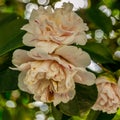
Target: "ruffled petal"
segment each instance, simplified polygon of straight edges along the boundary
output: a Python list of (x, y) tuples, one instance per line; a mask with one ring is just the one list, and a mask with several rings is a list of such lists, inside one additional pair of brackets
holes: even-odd
[(83, 51), (82, 50), (82, 49), (72, 46), (63, 46), (61, 47), (55, 51), (55, 54), (59, 55), (68, 61), (72, 64), (78, 67), (85, 67), (89, 65), (91, 60), (89, 55), (87, 55), (89, 54)]
[(26, 50), (18, 49), (16, 50), (15, 50), (13, 54), (12, 61), (13, 64), (18, 66), (22, 64), (23, 63), (25, 63), (29, 61), (32, 61), (33, 59), (27, 55), (27, 51)]

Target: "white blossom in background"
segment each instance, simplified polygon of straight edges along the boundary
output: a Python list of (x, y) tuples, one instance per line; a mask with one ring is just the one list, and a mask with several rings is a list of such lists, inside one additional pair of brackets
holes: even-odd
[(68, 2), (73, 4), (73, 11), (75, 11), (81, 8), (86, 8), (88, 5), (88, 1), (86, 0), (62, 0), (55, 3), (55, 8), (61, 8), (64, 2), (67, 3), (68, 3)]
[(116, 113), (118, 108), (120, 108), (120, 86), (119, 82), (120, 80), (119, 78), (118, 83), (117, 83), (111, 79), (113, 79), (114, 78), (110, 78), (106, 76), (101, 76), (96, 79), (96, 83), (98, 91), (98, 97), (95, 104), (94, 104), (92, 108), (93, 110), (97, 110), (101, 111), (106, 112), (109, 114)]
[(25, 15), (25, 19), (29, 19), (31, 15), (31, 13), (33, 10), (34, 9), (38, 9), (38, 5), (34, 3), (29, 3), (26, 5), (26, 9), (24, 13)]
[(95, 75), (92, 73), (87, 71), (86, 68), (91, 62), (90, 56), (84, 51), (80, 48), (75, 47), (70, 45), (73, 43), (84, 45), (87, 41), (85, 31), (88, 29), (86, 25), (83, 21), (77, 14), (72, 11), (73, 5), (69, 3), (69, 4), (65, 3), (62, 8), (58, 8), (53, 11), (51, 7), (45, 8), (41, 7), (37, 10), (33, 10), (30, 18), (29, 23), (21, 28), (27, 31), (23, 38), (23, 42), (25, 45), (34, 47), (30, 51), (18, 49), (13, 54), (13, 58), (12, 62), (16, 68), (12, 68), (13, 70), (17, 70), (21, 71), (18, 78), (18, 85), (21, 90), (25, 91), (34, 95), (35, 100), (44, 102), (48, 103), (53, 102), (54, 106), (62, 102), (66, 103), (74, 98), (75, 94), (75, 83), (85, 84), (86, 85), (90, 85), (94, 84), (95, 80)]
[(49, 4), (50, 0), (37, 0), (37, 1), (40, 5), (44, 5), (44, 6)]
[(111, 13), (111, 9), (107, 8), (107, 6), (103, 5), (99, 7), (99, 11), (100, 9), (104, 14), (105, 12), (106, 16), (110, 17), (108, 16), (110, 16), (112, 12)]

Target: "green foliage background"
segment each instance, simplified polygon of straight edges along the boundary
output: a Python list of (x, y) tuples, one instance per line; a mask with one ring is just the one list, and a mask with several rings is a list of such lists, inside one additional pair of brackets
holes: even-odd
[[(20, 2), (17, 0), (0, 0), (0, 120), (7, 120), (9, 117), (9, 120), (35, 120), (35, 113), (41, 109), (29, 106), (29, 104), (34, 101), (32, 98), (32, 96), (19, 90), (17, 87), (17, 77), (20, 72), (13, 71), (8, 68), (12, 65), (11, 60), (13, 51), (18, 48), (26, 48), (22, 43), (22, 36), (26, 33), (20, 30), (21, 27), (29, 21), (24, 19), (25, 3)], [(89, 53), (92, 59), (97, 63), (101, 64), (102, 68), (116, 74), (116, 71), (119, 71), (120, 67), (120, 57), (114, 57), (114, 53), (116, 50), (120, 50), (120, 4), (119, 0), (88, 0), (88, 8), (78, 10), (76, 13), (82, 17), (84, 21), (88, 24), (89, 28), (88, 34), (91, 34), (92, 38), (89, 41), (85, 46), (81, 46), (77, 45), (76, 46), (81, 48)], [(76, 89), (77, 93), (74, 99), (66, 104), (61, 103), (59, 106), (55, 107), (51, 104), (49, 104), (49, 113), (43, 113), (47, 116), (54, 116), (55, 120), (120, 120), (120, 110), (115, 114), (108, 115), (108, 114), (97, 111), (89, 110), (96, 100), (97, 96), (97, 90), (95, 85), (88, 87), (89, 86), (80, 85), (76, 84)], [(104, 32), (104, 36), (102, 41), (100, 44), (95, 38), (95, 30), (100, 29)], [(111, 10), (111, 14), (108, 18), (102, 11), (98, 9), (101, 5), (105, 5)], [(17, 106), (14, 108), (10, 108), (5, 105), (8, 100), (14, 101)], [(20, 94), (17, 98), (12, 94), (16, 90)], [(57, 0), (50, 0), (50, 5), (54, 5)], [(115, 18), (116, 23), (114, 25), (112, 24), (111, 17)], [(114, 37), (110, 37), (110, 33), (113, 29), (114, 33)], [(31, 0), (31, 2), (37, 4), (37, 0)], [(93, 71), (97, 77), (98, 73), (95, 71)], [(89, 95), (88, 93), (89, 90)]]

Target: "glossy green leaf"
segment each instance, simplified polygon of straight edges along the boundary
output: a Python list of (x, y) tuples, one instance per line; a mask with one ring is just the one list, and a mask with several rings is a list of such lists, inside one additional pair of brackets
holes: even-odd
[(17, 71), (15, 71), (8, 69), (5, 70), (0, 72), (0, 92), (3, 92), (16, 89), (18, 88), (17, 85), (17, 81), (19, 72)]
[(87, 14), (89, 20), (93, 23), (98, 27), (104, 31), (105, 33), (109, 34), (110, 31), (111, 33), (112, 29), (112, 23), (110, 17), (108, 17), (101, 11), (97, 8), (96, 7), (92, 7), (90, 8), (86, 11), (86, 15)]
[[(59, 105), (61, 112), (62, 112), (67, 115), (69, 116), (73, 116), (74, 114), (74, 116), (79, 115), (86, 112), (87, 111), (88, 111), (95, 102), (97, 97), (97, 89), (95, 85), (91, 86), (82, 85), (80, 84), (76, 84), (76, 95), (73, 100), (72, 100), (67, 103), (62, 103)], [(89, 95), (88, 93), (89, 91)]]
[(21, 47), (23, 46), (22, 41), (22, 37), (24, 34), (26, 32), (19, 29), (26, 23), (28, 22), (22, 18), (21, 17), (16, 15), (17, 14), (0, 14), (0, 56), (1, 56), (15, 49), (16, 48)]
[(88, 43), (84, 46), (79, 46), (84, 49), (83, 50), (87, 51), (93, 60), (100, 63), (114, 63), (113, 58), (112, 60), (112, 55), (110, 51), (105, 45), (99, 43), (89, 42), (91, 43)]

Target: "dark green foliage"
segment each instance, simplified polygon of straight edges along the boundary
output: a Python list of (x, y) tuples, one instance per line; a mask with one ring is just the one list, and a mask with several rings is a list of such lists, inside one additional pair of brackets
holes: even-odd
[(14, 71), (9, 69), (7, 69), (0, 72), (0, 92), (5, 92), (11, 90), (17, 89), (18, 88), (17, 85), (18, 74), (19, 72), (18, 71)]
[(17, 14), (6, 14), (2, 13), (4, 14), (0, 14), (0, 56), (1, 56), (15, 49), (16, 48), (21, 47), (23, 46), (22, 42), (22, 38), (25, 32), (19, 29), (27, 22), (27, 21), (22, 18), (21, 17), (16, 15)]
[(80, 115), (80, 113), (83, 113), (88, 111), (95, 102), (97, 97), (97, 90), (95, 85), (91, 86), (82, 85), (80, 84), (76, 84), (76, 94), (75, 98), (67, 103), (61, 103), (59, 106), (59, 107), (61, 111), (62, 112), (67, 115), (70, 116)]

